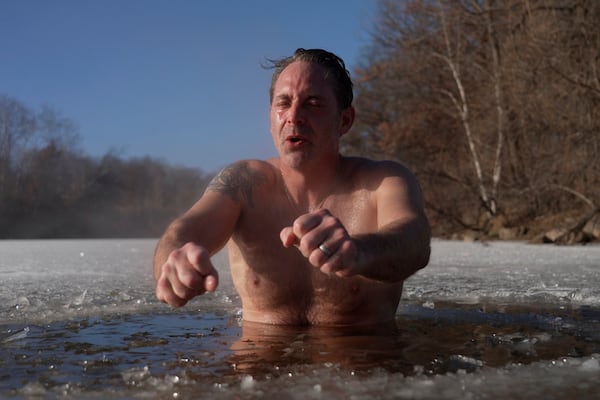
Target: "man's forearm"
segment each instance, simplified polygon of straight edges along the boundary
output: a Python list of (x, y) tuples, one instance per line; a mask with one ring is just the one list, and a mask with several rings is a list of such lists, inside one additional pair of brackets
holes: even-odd
[(165, 236), (160, 238), (160, 239), (155, 249), (153, 260), (153, 275), (155, 280), (159, 279), (160, 273), (160, 269), (168, 257), (168, 255), (174, 248), (174, 246), (169, 245), (166, 243)]
[(183, 240), (183, 235), (181, 235), (183, 224), (176, 220), (169, 226), (163, 235), (159, 240), (155, 249), (153, 260), (153, 272), (155, 281), (160, 275), (160, 270), (162, 266), (166, 261), (173, 250), (179, 248), (185, 244), (185, 240)]
[(390, 224), (384, 227), (377, 233), (359, 235), (355, 237), (355, 242), (358, 248), (361, 275), (367, 278), (384, 282), (401, 282), (428, 264), (430, 255), (430, 233), (429, 224), (423, 216), (406, 222)]

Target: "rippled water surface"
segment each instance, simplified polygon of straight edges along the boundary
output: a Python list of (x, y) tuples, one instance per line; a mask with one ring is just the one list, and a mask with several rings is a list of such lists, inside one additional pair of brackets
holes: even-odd
[(408, 280), (395, 325), (351, 329), (279, 327), (242, 323), (239, 300), (230, 282), (223, 253), (214, 258), (221, 272), (221, 286), (217, 292), (198, 298), (180, 310), (172, 310), (154, 300), (150, 263), (154, 240), (94, 241), (0, 241), (0, 398), (290, 398), (307, 399), (430, 398), (442, 399), (489, 398), (600, 398), (600, 247), (534, 247), (518, 243), (473, 244), (435, 241), (431, 265)]

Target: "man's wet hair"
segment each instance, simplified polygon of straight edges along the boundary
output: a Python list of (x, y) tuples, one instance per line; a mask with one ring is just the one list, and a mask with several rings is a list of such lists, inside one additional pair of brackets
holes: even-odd
[(292, 56), (279, 59), (267, 59), (268, 63), (265, 67), (274, 69), (270, 90), (270, 100), (272, 103), (275, 83), (284, 69), (292, 63), (298, 61), (313, 63), (323, 66), (327, 71), (327, 79), (331, 76), (338, 104), (342, 110), (352, 105), (353, 99), (353, 84), (344, 62), (340, 57), (328, 51), (321, 49), (308, 49), (298, 48)]

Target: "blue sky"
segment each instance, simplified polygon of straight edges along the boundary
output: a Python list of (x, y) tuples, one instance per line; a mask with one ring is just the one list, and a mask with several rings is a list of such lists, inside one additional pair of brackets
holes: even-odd
[(361, 51), (368, 43), (376, 7), (376, 0), (304, 0), (300, 1), (268, 0), (56, 0), (0, 0), (0, 93), (14, 97), (36, 111), (43, 105), (49, 105), (78, 125), (81, 151), (90, 156), (100, 156), (113, 149), (123, 158), (151, 156), (175, 165), (195, 167), (211, 172), (239, 159), (275, 156), (268, 125), (268, 89), (271, 71), (260, 68), (265, 59), (290, 55), (297, 47), (329, 49), (344, 58), (350, 71), (358, 64)]

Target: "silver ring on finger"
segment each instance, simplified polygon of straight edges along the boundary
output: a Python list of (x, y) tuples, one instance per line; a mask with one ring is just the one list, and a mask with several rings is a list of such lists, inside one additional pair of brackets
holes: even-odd
[(328, 258), (332, 256), (333, 252), (323, 243), (319, 245), (318, 249), (325, 254)]

